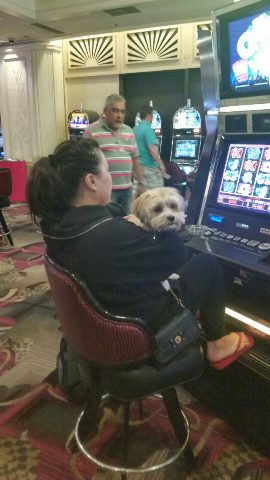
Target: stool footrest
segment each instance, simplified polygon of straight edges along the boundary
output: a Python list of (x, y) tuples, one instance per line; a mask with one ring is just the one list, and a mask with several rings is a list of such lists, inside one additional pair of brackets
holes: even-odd
[(89, 460), (103, 469), (123, 474), (130, 474), (147, 473), (155, 471), (166, 467), (173, 463), (184, 451), (188, 444), (190, 433), (190, 429), (188, 420), (186, 416), (182, 410), (181, 410), (185, 425), (186, 429), (186, 437), (185, 441), (174, 455), (164, 462), (150, 467), (142, 468), (130, 468), (118, 467), (114, 465), (103, 462), (94, 456), (89, 453), (81, 442), (79, 436), (79, 430), (80, 422), (82, 418), (84, 411), (82, 411), (77, 421), (75, 428), (75, 437), (78, 447), (84, 456)]

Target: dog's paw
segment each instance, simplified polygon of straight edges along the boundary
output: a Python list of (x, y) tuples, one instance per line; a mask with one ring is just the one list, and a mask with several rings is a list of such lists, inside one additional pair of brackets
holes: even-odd
[(140, 220), (140, 219), (133, 214), (130, 214), (125, 217), (124, 218), (128, 221), (134, 224), (139, 227), (144, 228), (142, 229), (148, 230), (148, 229)]

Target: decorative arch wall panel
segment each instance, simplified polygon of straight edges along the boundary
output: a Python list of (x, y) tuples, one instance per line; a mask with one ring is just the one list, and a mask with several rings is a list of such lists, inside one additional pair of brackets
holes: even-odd
[(113, 35), (107, 35), (103, 36), (98, 36), (79, 39), (68, 40), (68, 52), (69, 68), (73, 70), (74, 69), (109, 67), (115, 65), (115, 44)]
[(180, 56), (180, 42), (179, 27), (168, 27), (168, 28), (144, 30), (126, 33), (125, 44), (126, 42), (126, 64), (157, 62), (169, 60), (179, 60)]

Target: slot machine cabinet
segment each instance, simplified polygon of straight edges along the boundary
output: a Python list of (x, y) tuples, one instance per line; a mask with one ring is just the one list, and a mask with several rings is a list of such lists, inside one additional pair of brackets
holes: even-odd
[[(159, 154), (161, 153), (162, 141), (162, 123), (160, 114), (155, 110), (154, 109), (153, 116), (153, 120), (151, 126), (155, 133), (156, 137), (156, 143)], [(140, 115), (139, 111), (136, 115), (135, 120), (135, 126), (136, 126), (141, 122)], [(153, 107), (153, 103), (154, 102), (150, 101), (149, 106)]]
[[(212, 14), (213, 34), (199, 44), (204, 106), (206, 117), (207, 135), (191, 197), (192, 208), (187, 211), (187, 224), (197, 224), (203, 226), (199, 235), (181, 234), (192, 254), (205, 253), (215, 257), (221, 265), (225, 278), (227, 294), (226, 325), (228, 331), (244, 331), (254, 336), (254, 346), (220, 374), (209, 370), (202, 386), (211, 392), (211, 405), (224, 413), (233, 425), (253, 443), (269, 451), (270, 414), (269, 410), (270, 354), (270, 159), (270, 65), (269, 61), (270, 29), (270, 2), (260, 1), (255, 3), (239, 2), (226, 6)], [(207, 401), (200, 384), (192, 393)], [(260, 73), (250, 80), (250, 71)], [(212, 402), (215, 393), (220, 394), (220, 399)], [(212, 49), (211, 54), (204, 49), (206, 45)]]
[(202, 136), (201, 135), (201, 117), (198, 111), (192, 107), (190, 99), (188, 99), (187, 106), (178, 109), (173, 116), (173, 129), (171, 151), (170, 161), (176, 163), (180, 169), (189, 174), (195, 170), (199, 162), (201, 147)]
[[(227, 325), (232, 330), (236, 328), (255, 335), (255, 347), (240, 358), (239, 363), (252, 370), (261, 378), (270, 380), (270, 207), (270, 72), (269, 53), (270, 29), (265, 27), (270, 24), (270, 8), (268, 2), (261, 1), (244, 7), (234, 4), (213, 13), (213, 29), (215, 68), (215, 77), (217, 108), (206, 112), (208, 117), (217, 116), (217, 134), (212, 136), (212, 147), (208, 149), (210, 165), (206, 183), (202, 185), (194, 184), (194, 190), (199, 187), (204, 192), (195, 222), (206, 227), (203, 234), (189, 238), (187, 244), (193, 253), (203, 252), (215, 256), (221, 264), (225, 275), (228, 296)], [(201, 60), (201, 69), (205, 68), (203, 55)], [(251, 74), (257, 66), (255, 79)]]

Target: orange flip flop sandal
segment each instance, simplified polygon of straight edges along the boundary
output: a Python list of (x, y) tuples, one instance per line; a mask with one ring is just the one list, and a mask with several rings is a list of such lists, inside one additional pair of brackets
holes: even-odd
[(216, 362), (210, 362), (211, 366), (216, 369), (221, 370), (228, 366), (230, 364), (237, 358), (245, 352), (253, 347), (254, 343), (254, 340), (252, 336), (248, 335), (246, 335), (249, 341), (248, 345), (247, 345), (242, 348), (240, 348), (241, 343), (242, 339), (242, 334), (237, 332), (236, 332), (239, 338), (236, 350), (233, 354), (227, 357), (220, 361)]

